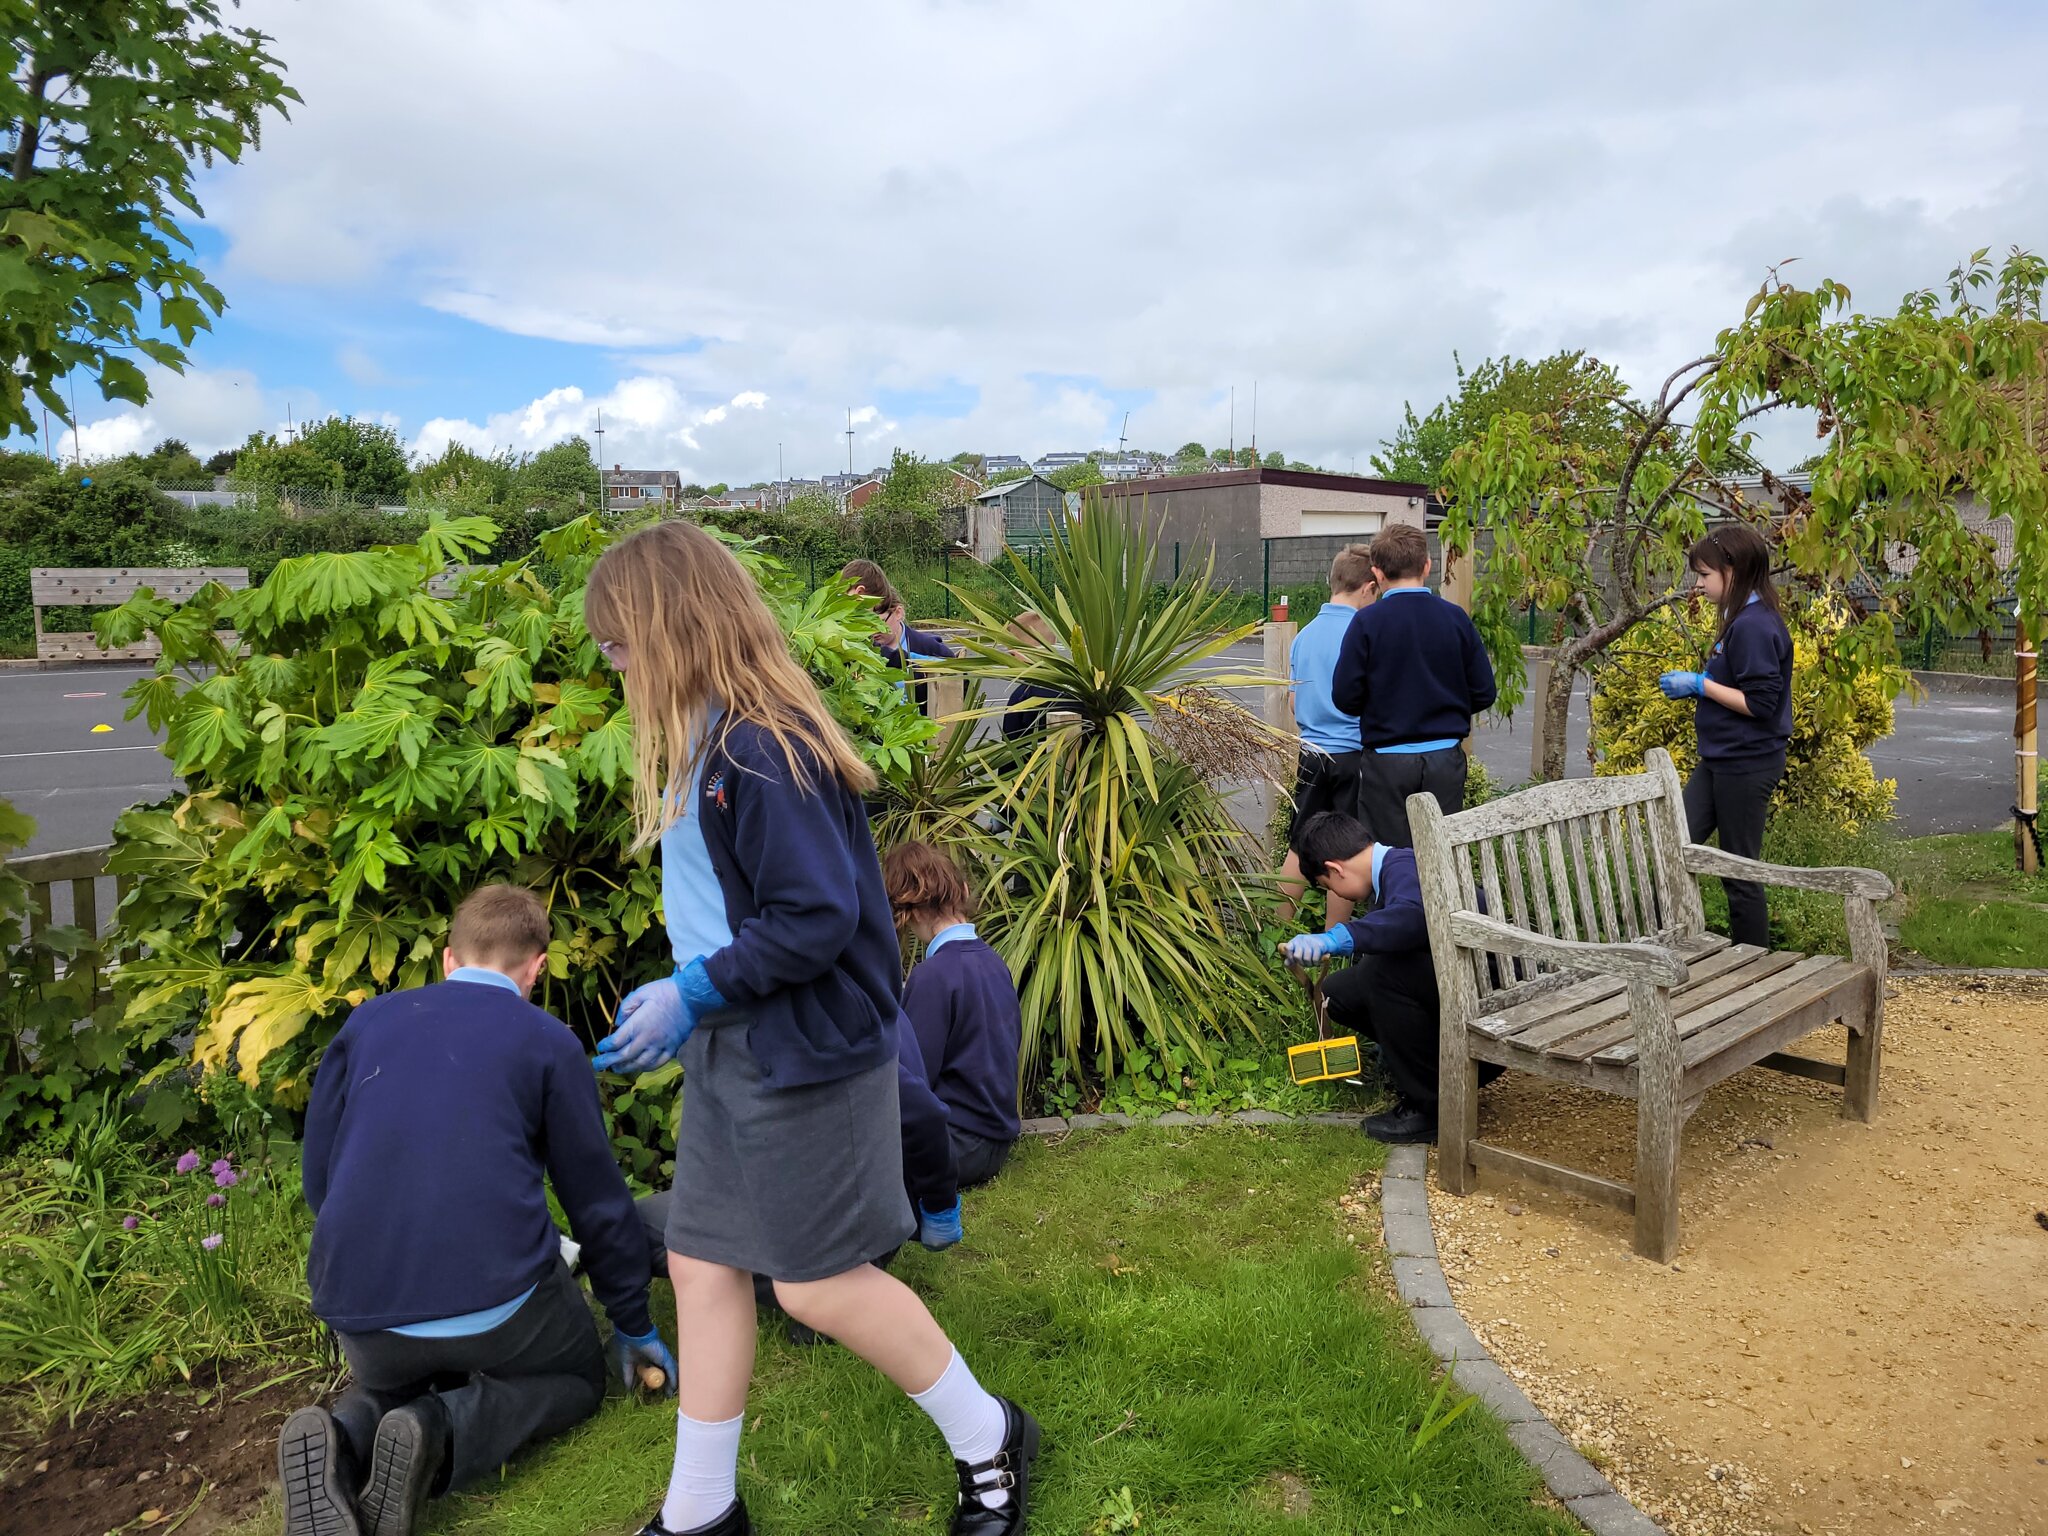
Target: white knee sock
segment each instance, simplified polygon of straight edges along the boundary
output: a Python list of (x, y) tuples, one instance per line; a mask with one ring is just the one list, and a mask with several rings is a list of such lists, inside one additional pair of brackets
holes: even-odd
[(722, 1517), (736, 1500), (736, 1465), (744, 1414), (716, 1424), (697, 1421), (679, 1412), (677, 1443), (671, 1481), (661, 1510), (660, 1523), (678, 1536), (705, 1527)]
[[(972, 1464), (990, 1460), (1003, 1448), (1007, 1426), (1003, 1404), (980, 1385), (956, 1349), (945, 1371), (931, 1387), (910, 1397), (935, 1422), (955, 1459)], [(980, 1502), (987, 1508), (998, 1508), (1010, 1501), (1007, 1489), (987, 1486), (980, 1495)], [(991, 1473), (986, 1481), (993, 1482), (997, 1474)]]

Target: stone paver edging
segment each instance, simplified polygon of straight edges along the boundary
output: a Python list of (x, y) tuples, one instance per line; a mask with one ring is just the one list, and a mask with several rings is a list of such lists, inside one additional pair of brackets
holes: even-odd
[[(1427, 1197), (1427, 1147), (1389, 1147), (1381, 1182), (1383, 1232), (1397, 1290), (1421, 1336), (1463, 1389), (1476, 1397), (1502, 1422), (1508, 1438), (1537, 1471), (1553, 1496), (1595, 1536), (1668, 1536), (1582, 1456), (1501, 1369), (1459, 1313), (1439, 1262)], [(1142, 1119), (1119, 1113), (1024, 1120), (1022, 1134), (1051, 1137), (1079, 1130), (1156, 1126), (1319, 1124), (1356, 1127), (1359, 1114), (1320, 1113), (1294, 1117), (1260, 1109), (1227, 1114), (1195, 1115), (1177, 1111)]]
[(1458, 1311), (1439, 1262), (1427, 1197), (1427, 1147), (1390, 1147), (1382, 1177), (1382, 1222), (1397, 1289), (1422, 1337), (1463, 1389), (1473, 1394), (1502, 1421), (1508, 1437), (1572, 1515), (1597, 1536), (1665, 1536), (1664, 1528), (1651, 1521), (1608, 1481), (1536, 1407), (1497, 1364)]

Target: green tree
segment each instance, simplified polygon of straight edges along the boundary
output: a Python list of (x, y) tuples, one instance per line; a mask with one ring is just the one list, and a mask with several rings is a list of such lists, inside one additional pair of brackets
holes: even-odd
[(13, 496), (0, 496), (0, 546), (33, 552), (33, 564), (87, 567), (155, 564), (161, 548), (184, 530), (183, 507), (160, 493), (150, 478), (130, 464), (111, 464), (40, 474)]
[(1507, 412), (1550, 417), (1563, 437), (1586, 444), (1590, 452), (1618, 454), (1625, 431), (1628, 394), (1615, 369), (1581, 351), (1564, 351), (1542, 359), (1490, 358), (1468, 373), (1454, 351), (1458, 387), (1420, 419), (1411, 404), (1405, 405), (1402, 425), (1371, 459), (1372, 468), (1385, 478), (1440, 488), (1449, 458), (1461, 446), (1482, 437), (1495, 420)]
[(1079, 464), (1064, 466), (1045, 476), (1049, 481), (1063, 492), (1106, 483), (1106, 478), (1097, 462), (1090, 460)]
[(601, 487), (599, 471), (587, 440), (573, 435), (524, 459), (512, 476), (511, 500), (522, 508), (541, 507), (564, 510), (580, 506), (596, 507), (599, 503)]
[(203, 466), (204, 472), (209, 475), (219, 476), (230, 475), (234, 472), (241, 450), (233, 448), (225, 448), (217, 451), (207, 458)]
[[(1898, 666), (1897, 621), (1967, 632), (1991, 622), (2002, 587), (1990, 537), (1963, 521), (1957, 498), (1971, 492), (2013, 520), (2019, 600), (2029, 614), (2048, 612), (2048, 477), (2035, 427), (2048, 409), (2048, 332), (2040, 308), (2048, 263), (2017, 248), (1995, 272), (1981, 251), (1951, 273), (1945, 299), (1928, 290), (1908, 296), (1890, 317), (1853, 313), (1847, 288), (1828, 279), (1802, 290), (1772, 273), (1711, 349), (1677, 367), (1646, 402), (1627, 400), (1617, 380), (1608, 401), (1575, 401), (1594, 421), (1626, 420), (1615, 432), (1574, 430), (1573, 415), (1508, 409), (1451, 454), (1443, 472), (1450, 498), (1442, 535), (1447, 557), (1468, 558), (1484, 532), (1492, 547), (1476, 574), (1474, 614), (1500, 672), (1502, 708), (1514, 707), (1525, 687), (1517, 620), (1530, 601), (1567, 616), (1543, 697), (1546, 778), (1562, 777), (1567, 712), (1574, 678), (1634, 627), (1682, 597), (1686, 552), (1715, 511), (1755, 520), (1776, 548), (1784, 572), (1815, 594), (1837, 597), (1854, 621), (1821, 649), (1820, 721), (1852, 711), (1857, 677)], [(1774, 506), (1750, 506), (1726, 472), (1750, 459), (1753, 419), (1783, 408), (1813, 411), (1827, 441), (1808, 496), (1766, 474)], [(1886, 553), (1906, 543), (1920, 555), (1909, 577), (1889, 581)]]
[(95, 377), (103, 399), (144, 403), (150, 388), (138, 357), (181, 372), (191, 340), (226, 307), (222, 294), (184, 254), (192, 245), (177, 222), (177, 209), (201, 214), (193, 187), (193, 161), (236, 160), (258, 141), (263, 113), (298, 99), (257, 30), (224, 26), (218, 0), (6, 0), (6, 68), (0, 81), (0, 432), (38, 430), (29, 395), (69, 422), (60, 380), (77, 369)]
[(184, 441), (174, 438), (166, 438), (145, 454), (128, 456), (124, 461), (157, 483), (181, 484), (205, 478), (203, 466)]
[(349, 496), (370, 502), (387, 503), (402, 501), (411, 476), (405, 446), (394, 427), (352, 416), (332, 415), (301, 430), (297, 444), (340, 467), (342, 491)]
[(1177, 463), (1186, 463), (1205, 462), (1209, 456), (1208, 450), (1199, 441), (1189, 441), (1181, 446), (1173, 456)]
[(301, 440), (286, 440), (272, 434), (255, 432), (238, 452), (232, 477), (238, 487), (274, 492), (295, 491), (317, 491), (340, 492), (346, 477), (341, 465)]
[(1282, 469), (1286, 467), (1286, 461), (1284, 455), (1280, 452), (1275, 450), (1267, 453), (1263, 460), (1263, 467), (1275, 469)]
[(509, 454), (481, 455), (460, 442), (450, 441), (436, 458), (420, 461), (412, 475), (412, 499), (427, 505), (480, 512), (506, 504), (515, 472)]

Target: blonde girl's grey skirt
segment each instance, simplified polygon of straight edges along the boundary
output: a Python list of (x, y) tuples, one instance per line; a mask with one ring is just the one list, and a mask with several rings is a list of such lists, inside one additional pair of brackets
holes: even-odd
[(664, 1241), (671, 1252), (781, 1280), (800, 1282), (830, 1278), (888, 1253), (912, 1236), (916, 1226), (903, 1180), (896, 1064), (893, 1060), (838, 1081), (791, 1088), (768, 1088), (747, 1042), (745, 1021), (698, 1028), (680, 1054), (684, 1073), (674, 1186)]

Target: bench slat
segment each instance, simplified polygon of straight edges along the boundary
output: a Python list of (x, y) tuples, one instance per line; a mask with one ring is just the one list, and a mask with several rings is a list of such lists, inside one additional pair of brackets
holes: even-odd
[[(1777, 999), (1811, 978), (1845, 963), (1836, 957), (1792, 955), (1790, 964), (1782, 963), (1788, 952), (1774, 952), (1766, 959), (1779, 962), (1747, 986), (1713, 999), (1686, 1000), (1682, 1008), (1674, 999), (1675, 1026), (1681, 1042), (1728, 1019), (1755, 1009), (1767, 1013)], [(1598, 1053), (1595, 1059), (1601, 1064), (1626, 1066), (1635, 1061), (1638, 1053), (1634, 1040), (1617, 1041)]]
[(1556, 904), (1557, 919), (1560, 927), (1560, 937), (1576, 942), (1580, 937), (1578, 915), (1574, 900), (1563, 837), (1563, 829), (1557, 822), (1544, 827), (1544, 843)]
[(1606, 940), (1618, 942), (1633, 936), (1625, 933), (1618, 918), (1612, 881), (1611, 858), (1604, 817), (1597, 815), (1587, 818), (1594, 877)]
[(1638, 918), (1645, 932), (1653, 931), (1660, 926), (1655, 899), (1655, 891), (1645, 859), (1641, 828), (1646, 814), (1633, 807), (1623, 807), (1619, 813), (1622, 822), (1623, 840), (1627, 851)]
[(214, 580), (231, 589), (245, 589), (250, 583), (246, 567), (189, 567), (185, 568), (31, 568), (31, 605), (38, 607), (65, 606), (98, 607), (117, 606), (130, 600), (142, 586), (151, 587), (159, 597), (180, 602)]
[[(1588, 1003), (1572, 1015), (1560, 1014), (1534, 1023), (1507, 1041), (1521, 1048), (1580, 1059), (1614, 1040), (1629, 1038), (1634, 1029), (1626, 989)], [(1688, 984), (1672, 995), (1673, 1013), (1680, 1011), (1689, 997), (1703, 998), (1746, 984), (1741, 974), (1766, 953), (1751, 946), (1728, 946), (1695, 963), (1688, 961)], [(1585, 1040), (1594, 1030), (1608, 1037), (1595, 1044), (1587, 1044), (1585, 1050), (1566, 1049), (1567, 1043)]]
[[(1617, 977), (1589, 977), (1567, 971), (1547, 975), (1502, 991), (1494, 997), (1495, 1010), (1474, 1021), (1472, 1030), (1489, 1038), (1506, 1038), (1559, 1011), (1549, 1000), (1565, 993), (1573, 1006), (1584, 1006), (1617, 994), (1626, 988)], [(1720, 966), (1701, 968), (1704, 959), (1733, 947), (1724, 935), (1706, 934), (1684, 939), (1654, 935), (1685, 958), (1695, 978), (1717, 974)]]
[[(1697, 1019), (1696, 1028), (1713, 1021), (1697, 1017), (1704, 1011), (1721, 1006), (1723, 1000), (1768, 984), (1804, 958), (1796, 953), (1760, 951), (1753, 946), (1733, 946), (1719, 958), (1725, 962), (1728, 955), (1742, 951), (1739, 961), (1701, 967), (1701, 974), (1692, 978), (1687, 987), (1673, 993), (1671, 1003), (1674, 1025), (1682, 1037), (1687, 1021)], [(1607, 1010), (1600, 1027), (1568, 1036), (1554, 1036), (1546, 1043), (1547, 1054), (1574, 1060), (1597, 1058), (1598, 1066), (1625, 1065), (1634, 1062), (1634, 1023), (1624, 1008)], [(1630, 1051), (1625, 1061), (1598, 1054), (1625, 1047)], [(1755, 998), (1745, 996), (1737, 1006), (1745, 1006)]]
[(1628, 1185), (1484, 1142), (1468, 1142), (1468, 1151), (1473, 1162), (1482, 1168), (1520, 1176), (1540, 1185), (1561, 1190), (1633, 1214), (1636, 1194)]
[(1661, 790), (1653, 775), (1638, 774), (1576, 780), (1536, 786), (1445, 818), (1442, 829), (1452, 847), (1464, 846), (1482, 839), (1509, 836), (1567, 818), (1616, 807), (1639, 804), (1657, 797)]
[(1837, 1017), (1860, 1023), (1868, 1017), (1872, 978), (1869, 968), (1831, 956), (1831, 966), (1804, 979), (1799, 985), (1755, 1007), (1701, 1031), (1683, 1043), (1683, 1060), (1688, 1091), (1703, 1091)]

